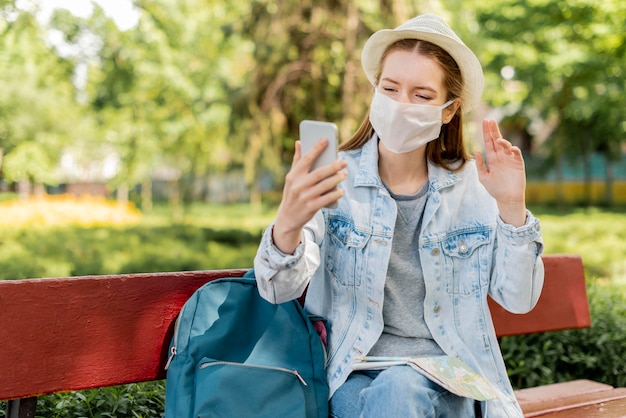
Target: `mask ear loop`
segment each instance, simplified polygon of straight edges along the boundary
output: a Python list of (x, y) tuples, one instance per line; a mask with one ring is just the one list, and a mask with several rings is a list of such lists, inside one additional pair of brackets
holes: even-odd
[[(443, 118), (443, 111), (453, 103), (455, 102), (456, 98), (454, 99), (452, 99), (442, 105), (441, 104), (442, 116)], [(457, 112), (453, 113), (449, 121), (445, 123), (444, 124), (442, 119), (442, 127), (446, 127), (454, 118), (456, 113)], [(459, 110), (458, 108), (457, 111)]]
[(445, 109), (451, 105), (456, 99), (452, 99), (440, 106), (442, 110)]

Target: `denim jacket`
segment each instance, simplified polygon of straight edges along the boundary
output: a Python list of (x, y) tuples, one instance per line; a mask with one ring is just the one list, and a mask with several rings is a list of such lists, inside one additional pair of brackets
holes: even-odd
[[(425, 209), (418, 249), (425, 279), (426, 293), (424, 304), (425, 319), (435, 340), (446, 354), (461, 359), (497, 387), (501, 394), (500, 398), (482, 403), (483, 417), (521, 417), (522, 413), (513, 393), (499, 347), (487, 302), (487, 294), (510, 312), (523, 313), (531, 310), (539, 298), (543, 283), (543, 266), (540, 256), (543, 249), (539, 221), (528, 211), (526, 224), (518, 228), (506, 224), (500, 219), (496, 203), (479, 182), (474, 162), (470, 161), (459, 171), (453, 172), (429, 163), (429, 195)], [(348, 178), (340, 185), (346, 190), (336, 209), (321, 209), (304, 228), (302, 242), (293, 254), (284, 254), (273, 245), (270, 226), (264, 233), (254, 264), (259, 290), (268, 301), (278, 303), (298, 298), (308, 286), (305, 306), (311, 313), (325, 317), (330, 328), (328, 344), (328, 376), (331, 395), (348, 377), (355, 357), (367, 354), (382, 333), (383, 327), (382, 307), (385, 281), (397, 211), (395, 203), (378, 176), (378, 142), (375, 136), (360, 149), (339, 153), (348, 163)]]

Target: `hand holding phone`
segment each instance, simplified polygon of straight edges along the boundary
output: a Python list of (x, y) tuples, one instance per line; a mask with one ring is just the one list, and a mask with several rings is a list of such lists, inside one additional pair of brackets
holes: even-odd
[[(337, 127), (334, 123), (308, 120), (303, 120), (300, 124), (300, 133), (301, 151), (303, 155), (310, 151), (316, 142), (324, 138), (328, 140), (328, 145), (316, 159), (309, 170), (312, 171), (319, 167), (327, 165), (337, 160)], [(334, 208), (338, 206), (336, 201), (326, 207)]]

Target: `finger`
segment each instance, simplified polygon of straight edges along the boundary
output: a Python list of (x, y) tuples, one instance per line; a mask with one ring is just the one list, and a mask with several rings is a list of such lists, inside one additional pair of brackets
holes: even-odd
[(335, 200), (333, 200), (321, 202), (319, 198), (335, 191), (341, 182), (346, 179), (347, 173), (344, 171), (337, 173), (318, 182), (310, 185), (303, 190), (301, 198), (303, 202), (311, 202), (315, 210), (316, 210), (325, 205)]
[(337, 160), (333, 162), (324, 166), (318, 168), (314, 170), (310, 173), (310, 177), (313, 183), (317, 183), (327, 178), (334, 176), (347, 167), (347, 162), (343, 160)]
[(518, 146), (510, 145), (510, 142), (509, 144), (509, 148), (507, 149), (507, 153), (512, 157), (514, 161), (518, 162), (523, 164), (523, 154), (521, 150)]
[(295, 143), (295, 149), (291, 167), (293, 168), (298, 162), (301, 158), (301, 143), (298, 139)]
[(486, 152), (489, 153), (495, 151), (495, 146), (494, 139), (491, 128), (490, 120), (483, 120), (482, 125), (483, 132), (483, 136), (485, 147)]
[(321, 154), (328, 143), (328, 140), (324, 139), (321, 139), (314, 144), (312, 148), (305, 153), (302, 152), (302, 142), (297, 140), (296, 145), (296, 153), (294, 153), (294, 160), (292, 164), (292, 171), (302, 174), (309, 172), (316, 158)]
[(502, 138), (502, 136), (497, 123), (494, 119), (489, 121), (489, 126), (492, 138), (495, 140), (501, 138)]
[(342, 197), (343, 197), (345, 193), (345, 189), (336, 188), (335, 189), (321, 196), (320, 201), (323, 207), (327, 207), (331, 204), (337, 201)]
[(311, 166), (317, 157), (321, 154), (328, 144), (328, 140), (326, 138), (322, 138), (314, 144), (312, 148), (308, 151), (302, 155), (303, 162), (307, 163), (309, 167)]
[(482, 170), (486, 168), (485, 162), (483, 156), (483, 154), (479, 151), (474, 151), (474, 155), (476, 163), (478, 170)]
[(322, 189), (321, 193), (323, 194), (337, 187), (341, 182), (347, 178), (347, 171), (339, 171), (333, 175), (325, 178), (319, 182), (317, 184), (320, 189)]
[(474, 154), (476, 163), (476, 167), (478, 172), (479, 178), (481, 178), (488, 173), (488, 168), (485, 163), (485, 161), (481, 152), (479, 151), (475, 151)]
[[(310, 201), (312, 203), (311, 207), (316, 211), (323, 207), (327, 207), (331, 204), (335, 202), (343, 196), (344, 196), (345, 192), (344, 188), (339, 188), (337, 183), (334, 181), (326, 183), (326, 179), (323, 184), (319, 184), (316, 187), (316, 193), (311, 196)], [(334, 186), (330, 188), (327, 186), (334, 184)]]
[(522, 157), (522, 153), (521, 149), (517, 146), (515, 146), (511, 145), (510, 152), (516, 157)]

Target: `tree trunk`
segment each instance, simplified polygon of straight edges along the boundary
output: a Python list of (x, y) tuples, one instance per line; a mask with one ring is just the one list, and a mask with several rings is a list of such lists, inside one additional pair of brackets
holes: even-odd
[(344, 76), (342, 96), (342, 106), (344, 110), (340, 130), (340, 142), (346, 141), (356, 129), (359, 126), (350, 126), (350, 120), (356, 120), (360, 123), (355, 114), (356, 109), (353, 105), (355, 96), (358, 65), (358, 56), (356, 53), (357, 33), (359, 21), (359, 12), (353, 1), (349, 1), (347, 5), (347, 14), (345, 34), (345, 48), (350, 55), (346, 62), (345, 74)]
[(584, 134), (582, 144), (583, 148), (582, 152), (583, 152), (582, 158), (583, 162), (584, 184), (584, 204), (588, 207), (593, 205), (596, 201), (593, 194), (593, 180), (594, 182), (593, 173), (594, 139), (588, 132)]
[(170, 203), (172, 210), (172, 217), (174, 223), (182, 223), (183, 219), (183, 213), (181, 191), (181, 187), (180, 180), (175, 180), (170, 182), (171, 189), (170, 190)]
[(557, 208), (562, 208), (564, 205), (563, 180), (563, 163), (562, 161), (563, 157), (561, 153), (557, 151), (557, 155), (555, 161), (556, 161), (555, 168), (556, 197), (556, 204)]
[(613, 164), (610, 159), (605, 157), (606, 158), (605, 173), (605, 189), (604, 198), (606, 206), (612, 207), (614, 202), (613, 199), (613, 191), (614, 175)]
[(25, 200), (29, 198), (31, 194), (31, 184), (29, 180), (19, 180), (17, 183), (17, 188), (18, 198), (21, 200)]
[(152, 182), (150, 177), (142, 182), (141, 195), (141, 205), (143, 213), (148, 213), (152, 212), (153, 204), (152, 186)]
[(129, 188), (127, 184), (123, 183), (119, 185), (117, 189), (116, 198), (119, 204), (124, 205), (128, 204), (129, 198)]
[(592, 173), (592, 157), (590, 152), (586, 152), (589, 150), (585, 150), (583, 157), (584, 189), (584, 204), (588, 207), (592, 205), (593, 198), (592, 193), (592, 180), (593, 182)]
[(260, 212), (262, 208), (262, 195), (259, 184), (258, 180), (255, 180), (252, 184), (250, 192), (250, 198), (251, 210), (255, 213)]
[(36, 197), (42, 197), (46, 195), (46, 193), (45, 186), (41, 183), (35, 183), (33, 186), (33, 195)]

